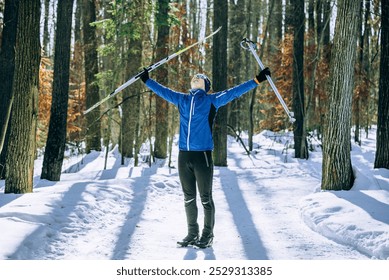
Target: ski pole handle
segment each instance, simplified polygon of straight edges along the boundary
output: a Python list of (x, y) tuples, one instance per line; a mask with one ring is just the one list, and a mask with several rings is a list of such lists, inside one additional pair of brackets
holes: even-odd
[[(289, 110), (281, 95), (277, 89), (274, 83), (269, 75), (266, 75), (266, 77), (275, 94), (289, 118), (289, 121), (292, 123), (296, 121), (294, 117), (294, 113)], [(241, 47), (247, 50), (250, 50), (254, 56), (262, 71), (265, 67), (255, 50), (255, 43), (246, 38), (245, 38), (240, 42)]]

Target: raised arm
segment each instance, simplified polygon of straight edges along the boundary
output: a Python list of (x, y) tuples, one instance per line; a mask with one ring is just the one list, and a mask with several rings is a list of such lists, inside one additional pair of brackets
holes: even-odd
[(176, 91), (174, 91), (168, 88), (149, 78), (148, 72), (145, 68), (145, 71), (140, 78), (144, 82), (146, 86), (159, 96), (169, 102), (177, 106), (180, 98), (180, 97), (184, 94)]
[(270, 75), (270, 70), (267, 68), (263, 70), (252, 80), (250, 80), (232, 88), (214, 94), (214, 99), (213, 104), (214, 104), (216, 108), (218, 108), (225, 105), (231, 101), (239, 97), (258, 86), (262, 81), (266, 80), (266, 75)]

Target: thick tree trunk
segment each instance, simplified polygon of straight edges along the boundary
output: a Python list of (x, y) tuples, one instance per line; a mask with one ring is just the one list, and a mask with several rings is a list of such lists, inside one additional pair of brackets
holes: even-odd
[(41, 178), (53, 181), (59, 181), (60, 179), (66, 141), (67, 131), (67, 117), (69, 90), (70, 54), (71, 34), (73, 7), (73, 0), (63, 0), (57, 9), (57, 22), (55, 46), (54, 69), (54, 75), (52, 99), (51, 111), (48, 136), (46, 144), (43, 164)]
[[(156, 130), (154, 152), (154, 156), (157, 158), (167, 158), (168, 127), (168, 117), (169, 107), (167, 101), (166, 101), (158, 96), (156, 96)], [(169, 39), (169, 11), (169, 0), (158, 0), (159, 7), (157, 16), (158, 28), (157, 48), (156, 53), (156, 61), (158, 61), (169, 55), (168, 53)], [(160, 68), (156, 70), (156, 79), (161, 83), (167, 85), (168, 83), (168, 72), (166, 68), (167, 65), (165, 65)]]
[[(213, 88), (215, 92), (227, 89), (227, 40), (228, 6), (227, 0), (214, 0), (214, 22), (213, 26), (217, 28), (222, 25), (221, 31), (215, 36), (213, 36), (213, 63), (212, 72)], [(213, 133), (215, 147), (214, 148), (214, 162), (215, 166), (227, 166), (227, 127), (228, 105), (219, 108), (215, 122)]]
[(17, 23), (19, 0), (5, 0), (4, 20), (5, 24), (3, 29), (0, 53), (0, 179), (4, 179), (5, 171), (6, 149), (9, 136), (9, 129), (8, 131), (9, 122), (13, 100), (12, 84), (14, 76), (15, 64), (15, 50), (17, 27)]
[(330, 74), (328, 90), (329, 97), (327, 118), (324, 132), (323, 147), (322, 189), (329, 190), (349, 190), (352, 186), (354, 181), (354, 177), (352, 168), (350, 150), (351, 142), (351, 118), (352, 100), (354, 80), (354, 69), (356, 58), (356, 50), (357, 28), (360, 14), (359, 12), (360, 6), (359, 1), (351, 0), (340, 0), (338, 6), (337, 19), (335, 29), (335, 34), (330, 67)]
[[(244, 53), (238, 45), (244, 35), (242, 34), (242, 30), (244, 30), (245, 20), (245, 13), (241, 12), (245, 10), (245, 1), (237, 1), (237, 3), (230, 2), (230, 13), (231, 17), (229, 25), (230, 29), (229, 41), (231, 46), (233, 46), (229, 54), (228, 58), (229, 62), (228, 64), (229, 86), (234, 86), (242, 82), (242, 64), (237, 62), (242, 60), (240, 59)], [(243, 106), (248, 100), (244, 98), (240, 98), (232, 101), (231, 104), (228, 119), (228, 124), (238, 131), (242, 131), (244, 128), (244, 123), (248, 116), (247, 112), (241, 111), (248, 106)], [(247, 79), (245, 74), (243, 79)]]
[[(96, 40), (95, 27), (90, 25), (92, 23), (96, 21), (96, 9), (94, 0), (83, 0), (82, 17), (84, 41), (84, 57), (85, 61), (84, 66), (85, 72), (86, 94), (86, 108), (89, 108), (100, 100), (99, 88), (95, 80), (95, 76), (98, 72), (98, 67), (97, 44)], [(100, 116), (100, 111), (98, 107), (86, 115), (87, 124), (86, 145), (86, 150), (88, 154), (92, 150), (101, 151), (101, 125), (100, 121), (96, 121)]]
[(18, 25), (16, 37), (15, 58), (15, 72), (13, 86), (14, 99), (12, 112), (10, 138), (6, 160), (7, 167), (5, 185), (5, 193), (25, 193), (33, 191), (33, 180), (34, 162), (36, 150), (36, 132), (38, 112), (38, 84), (39, 78), (40, 50), (39, 32), (40, 22), (40, 0), (32, 0), (28, 1), (20, 1), (18, 17)]
[(296, 120), (294, 124), (294, 134), (295, 156), (297, 158), (308, 159), (308, 152), (306, 136), (306, 132), (304, 124), (305, 113), (304, 82), (304, 37), (305, 29), (304, 25), (305, 21), (304, 6), (304, 0), (294, 0), (292, 1), (294, 12), (293, 24), (294, 30), (293, 57), (293, 109)]
[[(140, 98), (142, 87), (142, 82), (136, 82), (124, 91), (123, 96), (123, 100), (127, 100), (122, 105), (123, 110), (122, 125), (122, 135), (121, 151), (123, 156), (129, 158), (136, 157), (137, 153), (136, 150), (134, 156), (134, 149), (139, 126), (140, 118)], [(142, 66), (142, 43), (143, 37), (142, 35), (135, 38), (131, 38), (128, 45), (128, 52), (126, 72), (128, 77), (129, 77), (140, 70)], [(132, 19), (133, 23), (134, 33), (139, 34), (143, 34), (142, 28), (144, 28), (143, 15), (144, 8), (142, 5), (143, 1), (137, 0), (132, 2), (132, 9), (134, 9), (134, 16)]]
[(384, 168), (389, 169), (389, 71), (388, 73), (389, 65), (389, 0), (382, 0), (381, 3), (382, 8), (381, 23), (381, 50), (380, 73), (379, 88), (378, 111), (377, 143), (377, 147), (374, 166), (376, 168)]

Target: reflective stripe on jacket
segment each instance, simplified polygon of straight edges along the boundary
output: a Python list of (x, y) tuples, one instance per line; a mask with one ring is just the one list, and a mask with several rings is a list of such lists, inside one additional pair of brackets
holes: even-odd
[(147, 79), (146, 86), (159, 96), (178, 107), (180, 118), (179, 149), (185, 151), (202, 151), (213, 150), (212, 128), (209, 120), (212, 104), (217, 109), (256, 87), (257, 83), (253, 80), (248, 81), (230, 89), (212, 94), (207, 94), (204, 90), (200, 89), (190, 90), (189, 94), (174, 91), (162, 85), (151, 79)]

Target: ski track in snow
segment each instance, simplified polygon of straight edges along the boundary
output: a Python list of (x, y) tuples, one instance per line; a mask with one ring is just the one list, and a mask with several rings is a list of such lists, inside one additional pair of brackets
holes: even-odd
[[(373, 168), (375, 138), (365, 140), (365, 146), (353, 146), (352, 158), (356, 181), (351, 192), (320, 192), (321, 168), (321, 152), (312, 152), (309, 160), (293, 159), (293, 151), (288, 148), (290, 136), (265, 132), (256, 136), (254, 152), (248, 158), (240, 144), (231, 137), (228, 138), (228, 167), (215, 167), (213, 186), (216, 211), (215, 237), (213, 247), (202, 250), (190, 248), (176, 248), (176, 242), (187, 234), (182, 190), (179, 181), (177, 168), (167, 168), (167, 162), (159, 160), (150, 167), (145, 162), (134, 168), (132, 160), (126, 160), (123, 166), (117, 148), (108, 153), (107, 169), (103, 170), (105, 152), (93, 152), (82, 157), (73, 156), (65, 159), (61, 182), (52, 182), (39, 179), (41, 160), (35, 162), (34, 192), (28, 195), (0, 194), (0, 228), (5, 229), (0, 240), (0, 259), (103, 260), (117, 259), (142, 260), (201, 260), (205, 259), (230, 260), (260, 259), (281, 260), (322, 260), (389, 259), (389, 220), (387, 215), (389, 202), (389, 174), (387, 170)], [(174, 146), (172, 166), (176, 165), (178, 149)], [(198, 198), (200, 228), (203, 219), (201, 203)], [(4, 181), (0, 181), (0, 192), (4, 192)]]
[[(5, 257), (9, 259), (136, 259), (140, 260), (187, 259), (369, 259), (354, 248), (348, 247), (335, 242), (311, 230), (303, 221), (299, 204), (301, 198), (312, 193), (319, 180), (314, 171), (314, 165), (305, 170), (295, 167), (297, 161), (270, 149), (261, 150), (249, 160), (238, 144), (231, 143), (228, 161), (230, 167), (215, 167), (214, 186), (214, 196), (216, 211), (215, 237), (213, 247), (202, 250), (190, 248), (176, 248), (176, 241), (186, 236), (186, 223), (181, 189), (177, 170), (155, 165), (151, 167), (131, 167), (130, 163), (120, 167), (119, 157), (114, 152), (110, 154), (109, 162), (110, 168), (102, 172), (103, 153), (93, 153), (86, 156), (83, 164), (73, 164), (62, 176), (60, 182), (38, 181), (34, 193), (41, 193), (43, 206), (46, 213), (45, 217), (34, 217), (34, 213), (24, 214), (16, 213), (13, 219), (19, 219), (21, 223), (31, 223), (30, 236), (20, 236), (21, 244), (15, 251)], [(34, 194), (29, 194), (24, 196), (15, 196), (23, 206), (23, 200)], [(202, 208), (199, 204), (199, 223), (202, 227)], [(2, 213), (0, 217), (8, 217), (11, 213)], [(48, 191), (55, 186), (56, 191)]]
[[(301, 218), (299, 206), (300, 199), (313, 191), (312, 186), (316, 186), (320, 181), (312, 177), (307, 171), (289, 167), (292, 163), (284, 164), (280, 161), (276, 166), (263, 164), (267, 161), (275, 161), (274, 156), (266, 153), (255, 156), (261, 165), (255, 168), (251, 167), (248, 173), (244, 166), (233, 168), (221, 168), (219, 178), (225, 194), (230, 197), (231, 203), (230, 211), (244, 211), (243, 215), (237, 214), (237, 223), (245, 227), (239, 231), (246, 236), (242, 242), (246, 251), (241, 257), (245, 259), (363, 259), (368, 258), (353, 248), (349, 248), (328, 239), (308, 228)], [(239, 223), (240, 217), (246, 217), (244, 222)], [(236, 163), (243, 162), (241, 157), (236, 159)], [(312, 180), (312, 184), (307, 186), (308, 180)], [(232, 178), (237, 178), (238, 182), (231, 181)], [(234, 157), (240, 153), (233, 153)], [(295, 161), (289, 157), (288, 161)], [(296, 174), (296, 170), (301, 171)]]

